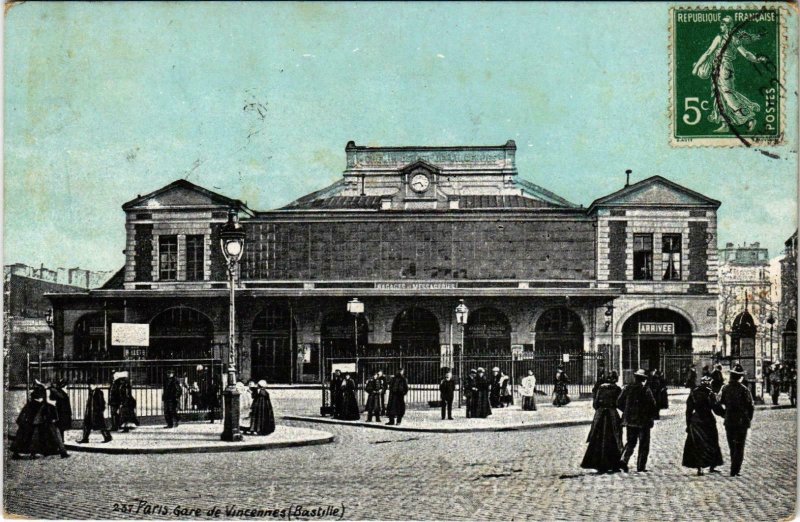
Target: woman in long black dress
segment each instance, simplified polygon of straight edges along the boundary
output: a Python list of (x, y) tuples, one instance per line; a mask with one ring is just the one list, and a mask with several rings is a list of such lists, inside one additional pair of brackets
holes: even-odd
[(719, 473), (715, 468), (723, 463), (714, 414), (721, 415), (722, 411), (711, 388), (712, 379), (708, 377), (703, 377), (700, 382), (700, 386), (691, 391), (687, 400), (686, 412), (687, 434), (682, 461), (682, 466), (697, 469), (697, 475), (702, 475), (704, 467), (709, 467), (711, 473)]
[(492, 414), (490, 403), (490, 394), (491, 382), (490, 377), (487, 376), (483, 368), (478, 368), (475, 385), (477, 389), (473, 399), (473, 405), (474, 409), (472, 413), (472, 418), (486, 418)]
[(342, 420), (354, 421), (360, 419), (360, 413), (356, 396), (356, 385), (349, 373), (345, 373), (341, 387), (342, 393), (341, 412), (339, 418)]
[(120, 419), (120, 427), (123, 432), (127, 432), (139, 425), (139, 421), (136, 414), (136, 408), (137, 402), (132, 393), (132, 387), (129, 378), (123, 377), (119, 386), (120, 402), (120, 407), (119, 411)]
[(274, 414), (269, 393), (267, 390), (267, 384), (265, 380), (258, 381), (258, 387), (254, 395), (254, 400), (251, 409), (251, 422), (249, 430), (252, 433), (258, 435), (269, 435), (275, 431), (275, 425)]
[(569, 379), (562, 367), (558, 367), (554, 381), (554, 393), (553, 405), (558, 407), (566, 405), (571, 401), (568, 395), (568, 389), (567, 384), (569, 383)]
[(581, 467), (587, 469), (594, 469), (601, 473), (613, 472), (618, 471), (623, 449), (621, 420), (617, 410), (617, 401), (622, 390), (617, 384), (618, 376), (615, 372), (611, 372), (604, 383), (597, 387), (593, 402), (595, 413), (591, 428), (587, 440), (588, 444), (586, 452), (581, 463)]

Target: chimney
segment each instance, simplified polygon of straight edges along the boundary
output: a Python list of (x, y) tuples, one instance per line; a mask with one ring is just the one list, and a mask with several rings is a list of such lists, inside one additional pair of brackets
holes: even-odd
[(625, 171), (626, 175), (626, 180), (625, 187), (628, 187), (630, 184), (630, 176), (632, 172), (632, 170), (630, 169), (628, 169)]

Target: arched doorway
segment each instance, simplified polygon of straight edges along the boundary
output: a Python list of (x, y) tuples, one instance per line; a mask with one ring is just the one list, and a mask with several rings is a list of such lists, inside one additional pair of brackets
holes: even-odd
[(121, 321), (121, 317), (116, 314), (97, 312), (82, 316), (76, 323), (73, 332), (73, 352), (72, 359), (77, 360), (123, 360), (122, 346), (111, 346), (111, 322)]
[(494, 308), (487, 307), (478, 309), (470, 313), (464, 332), (465, 355), (509, 355), (511, 351), (511, 328), (508, 318), (500, 311)]
[(250, 379), (257, 381), (263, 378), (272, 383), (290, 383), (292, 379), (292, 358), (293, 348), (296, 343), (296, 326), (286, 306), (269, 305), (254, 318), (252, 329), (251, 358), (251, 372)]
[(439, 333), (439, 324), (434, 314), (422, 308), (413, 307), (403, 311), (395, 318), (392, 328), (392, 350), (395, 355), (412, 356), (440, 356)]
[(633, 371), (639, 368), (661, 370), (668, 385), (680, 385), (688, 367), (692, 362), (692, 327), (688, 320), (680, 314), (670, 309), (645, 309), (634, 314), (624, 322), (622, 329), (623, 369)]
[(191, 308), (183, 307), (175, 307), (164, 310), (153, 318), (150, 322), (150, 345), (148, 349), (147, 358), (152, 359), (179, 359), (212, 358), (213, 323), (205, 314)]
[(537, 355), (554, 355), (569, 354), (577, 356), (583, 353), (584, 333), (583, 325), (577, 313), (565, 307), (547, 309), (537, 320), (535, 328), (535, 350)]
[[(343, 310), (329, 314), (324, 318), (321, 328), (321, 342), (324, 355), (326, 359), (355, 359), (356, 353), (354, 335), (356, 320), (353, 315)], [(365, 348), (368, 343), (368, 327), (367, 322), (363, 314), (358, 314), (358, 331), (357, 339), (359, 347), (359, 355), (365, 354)], [(338, 362), (351, 362), (342, 360)]]

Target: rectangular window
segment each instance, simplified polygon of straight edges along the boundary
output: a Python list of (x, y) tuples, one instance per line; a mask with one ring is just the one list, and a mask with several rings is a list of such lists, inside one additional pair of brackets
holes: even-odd
[(172, 235), (166, 236), (159, 236), (159, 280), (177, 280), (177, 236)]
[(634, 280), (652, 280), (653, 262), (653, 234), (634, 234), (633, 239), (633, 262)]
[(188, 235), (186, 238), (186, 279), (189, 281), (202, 281), (204, 278), (204, 235)]
[(676, 281), (681, 280), (681, 234), (664, 234), (662, 237), (662, 260), (663, 280), (672, 281)]

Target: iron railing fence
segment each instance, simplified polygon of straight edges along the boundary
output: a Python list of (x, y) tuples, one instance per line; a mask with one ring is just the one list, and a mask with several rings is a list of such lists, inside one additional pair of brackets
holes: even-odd
[[(406, 397), (406, 403), (411, 407), (426, 407), (431, 403), (439, 401), (439, 383), (448, 370), (452, 371), (456, 386), (457, 401), (463, 403), (461, 386), (462, 378), (472, 369), (484, 368), (487, 375), (491, 376), (493, 368), (497, 367), (509, 377), (515, 402), (519, 400), (519, 387), (528, 370), (532, 370), (537, 382), (537, 392), (548, 396), (552, 394), (556, 369), (562, 365), (570, 380), (569, 391), (573, 397), (589, 396), (600, 371), (604, 370), (604, 360), (601, 354), (589, 352), (570, 355), (566, 362), (563, 355), (524, 353), (512, 356), (499, 354), (455, 356), (446, 355), (438, 357), (410, 356), (346, 358), (327, 359), (325, 366), (328, 371), (322, 390), (322, 406), (330, 406), (330, 376), (333, 369), (340, 368), (354, 375), (358, 390), (357, 397), (360, 405), (365, 406), (367, 397), (364, 388), (366, 381), (378, 371), (383, 371), (388, 383), (397, 371), (403, 367), (409, 386), (409, 392)], [(357, 372), (352, 371), (358, 364)]]
[[(223, 363), (218, 359), (199, 359), (88, 361), (29, 361), (28, 366), (28, 390), (34, 383), (34, 379), (46, 384), (53, 384), (62, 379), (66, 381), (73, 412), (73, 419), (82, 420), (89, 389), (87, 382), (90, 378), (103, 389), (107, 399), (114, 372), (127, 371), (131, 383), (132, 393), (137, 403), (137, 416), (142, 417), (163, 416), (162, 394), (168, 371), (173, 370), (183, 390), (178, 407), (179, 413), (207, 414), (213, 409), (219, 412), (223, 387)], [(193, 386), (196, 382), (198, 390), (194, 393)]]

